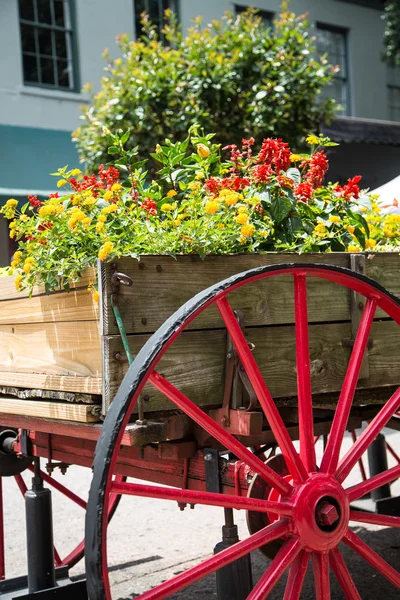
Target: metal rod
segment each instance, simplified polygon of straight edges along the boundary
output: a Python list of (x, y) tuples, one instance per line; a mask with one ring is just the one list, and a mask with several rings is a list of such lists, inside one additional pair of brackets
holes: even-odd
[[(388, 470), (388, 464), (385, 437), (381, 434), (379, 434), (368, 449), (368, 459), (371, 478), (372, 477)], [(375, 501), (391, 496), (389, 483), (385, 483), (384, 485), (371, 491), (371, 498)]]

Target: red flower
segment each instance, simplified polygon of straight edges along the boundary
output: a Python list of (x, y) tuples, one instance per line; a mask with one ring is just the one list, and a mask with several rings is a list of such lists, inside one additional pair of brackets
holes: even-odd
[(295, 194), (298, 199), (304, 202), (306, 202), (310, 199), (312, 198), (313, 192), (313, 188), (311, 184), (307, 182), (303, 182), (305, 183), (300, 183), (295, 189)]
[(222, 187), (221, 180), (212, 177), (212, 178), (205, 180), (205, 184), (204, 185), (207, 191), (215, 196), (217, 196), (218, 195), (221, 188)]
[(57, 192), (49, 194), (49, 198), (59, 198), (59, 194), (60, 193)]
[(36, 195), (28, 195), (28, 198), (30, 205), (34, 208), (39, 206), (43, 203), (42, 202), (38, 200)]
[(335, 189), (339, 197), (349, 199), (351, 196), (358, 200), (360, 189), (358, 184), (362, 177), (362, 176), (358, 175), (349, 180), (348, 178), (348, 183), (343, 186), (338, 185)]
[(241, 190), (250, 185), (250, 181), (249, 178), (236, 176), (238, 177), (232, 177), (223, 179), (221, 183), (223, 188), (224, 187), (237, 191)]
[(294, 185), (294, 181), (290, 178), (283, 175), (279, 175), (277, 178), (278, 183), (283, 187), (293, 189)]
[(309, 164), (309, 169), (307, 173), (305, 178), (307, 182), (311, 184), (315, 188), (321, 186), (329, 164), (324, 151), (322, 150), (313, 155), (310, 159)]
[(271, 173), (271, 166), (268, 164), (263, 164), (259, 165), (254, 169), (253, 174), (254, 178), (257, 183), (263, 182), (267, 182), (269, 180)]
[(287, 143), (282, 141), (282, 139), (272, 139), (268, 138), (263, 141), (261, 149), (258, 156), (258, 161), (267, 164), (272, 164), (275, 168), (276, 173), (279, 174), (281, 170), (286, 171), (290, 165), (290, 156), (291, 152)]
[(155, 216), (157, 211), (157, 206), (155, 201), (149, 198), (147, 198), (142, 202), (141, 207), (142, 208), (147, 212), (152, 215)]
[(107, 183), (110, 187), (117, 181), (119, 180), (119, 172), (115, 167), (111, 166), (110, 166), (106, 169), (104, 169), (104, 165), (102, 163), (99, 168), (99, 176), (102, 181)]

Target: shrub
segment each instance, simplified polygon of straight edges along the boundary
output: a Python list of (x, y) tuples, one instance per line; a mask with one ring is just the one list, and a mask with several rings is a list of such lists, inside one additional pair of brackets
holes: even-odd
[(68, 170), (66, 166), (57, 172), (59, 192), (42, 202), (34, 196), (18, 211), (17, 200), (9, 199), (1, 211), (10, 221), (10, 236), (20, 242), (11, 266), (16, 271), (16, 288), (31, 288), (37, 283), (43, 283), (48, 291), (58, 287), (68, 289), (70, 280), (77, 280), (86, 268), (95, 264), (97, 258), (104, 261), (121, 256), (139, 257), (144, 254), (219, 254), (274, 251), (321, 252), (347, 250), (355, 252), (365, 249), (395, 248), (400, 246), (400, 215), (382, 215), (373, 200), (361, 192), (359, 187), (360, 175), (350, 179), (344, 186), (322, 183), (329, 164), (322, 148), (333, 144), (326, 138), (309, 135), (310, 154), (292, 154), (288, 144), (279, 139), (263, 139), (259, 153), (253, 153), (254, 139), (243, 140), (242, 148), (232, 145), (224, 149), (229, 155), (222, 160), (220, 145), (212, 143), (213, 135), (202, 135), (193, 129), (183, 142), (167, 141), (152, 154), (161, 167), (156, 180), (148, 184), (143, 164), (137, 161), (137, 150), (124, 151), (127, 134), (111, 136), (110, 152), (118, 158), (114, 165), (100, 165), (97, 175), (83, 175), (79, 169)]
[(91, 105), (84, 109), (83, 124), (74, 134), (82, 160), (93, 170), (98, 164), (107, 160), (107, 137), (103, 128), (116, 131), (120, 128), (131, 130), (128, 147), (140, 146), (140, 158), (146, 158), (159, 140), (166, 137), (182, 142), (190, 126), (197, 124), (206, 131), (216, 131), (221, 144), (233, 143), (251, 135), (259, 138), (271, 136), (284, 138), (295, 147), (305, 132), (316, 131), (321, 122), (330, 118), (335, 108), (334, 100), (321, 100), (321, 89), (332, 80), (334, 68), (327, 65), (325, 58), (315, 59), (313, 42), (306, 19), (285, 11), (268, 30), (253, 10), (236, 17), (228, 13), (221, 19), (204, 28), (199, 17), (184, 38), (172, 13), (167, 13), (168, 21), (163, 34), (168, 45), (158, 39), (156, 31), (148, 19), (144, 20), (144, 36), (136, 41), (130, 41), (127, 35), (121, 35), (117, 41), (123, 57), (112, 60), (106, 51), (107, 64), (100, 91), (92, 97)]

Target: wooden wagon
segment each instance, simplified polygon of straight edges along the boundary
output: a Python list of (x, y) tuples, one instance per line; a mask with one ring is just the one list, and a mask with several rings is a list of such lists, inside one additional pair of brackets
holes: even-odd
[[(273, 254), (200, 257), (144, 256), (140, 261), (125, 258), (99, 265), (100, 305), (95, 304), (86, 289), (94, 274), (90, 273), (70, 292), (46, 294), (38, 288), (32, 298), (13, 292), (10, 279), (0, 279), (0, 426), (0, 474), (14, 475), (24, 492), (20, 472), (31, 467), (36, 476), (78, 501), (73, 494), (40, 470), (40, 457), (52, 468), (79, 465), (94, 469), (86, 516), (86, 559), (87, 589), (90, 600), (112, 599), (107, 566), (107, 526), (121, 494), (173, 500), (181, 506), (203, 504), (225, 508), (225, 546), (214, 556), (139, 596), (145, 600), (166, 598), (213, 571), (224, 574), (225, 593), (234, 580), (225, 570), (230, 563), (241, 569), (242, 585), (231, 587), (231, 600), (266, 598), (282, 574), (289, 569), (284, 600), (299, 598), (310, 557), (313, 565), (316, 599), (330, 599), (329, 572), (331, 566), (347, 598), (360, 598), (337, 544), (342, 541), (399, 588), (400, 574), (349, 529), (349, 522), (400, 527), (400, 499), (391, 497), (388, 485), (400, 477), (400, 463), (389, 468), (382, 447), (382, 428), (399, 426), (400, 385), (400, 257), (395, 253), (367, 254), (284, 255)], [(55, 586), (53, 565), (69, 567), (84, 555), (84, 542), (67, 558), (54, 557), (50, 538), (45, 556), (28, 564), (28, 584), (31, 593)], [(251, 590), (248, 563), (238, 560), (259, 547), (272, 560), (256, 586)], [(239, 542), (233, 519), (233, 508), (246, 511), (250, 537)], [(376, 513), (357, 509), (353, 504), (370, 492), (375, 496)], [(354, 468), (361, 468), (362, 481), (348, 488), (345, 481)], [(354, 443), (345, 456), (340, 453), (345, 432), (351, 430)], [(320, 436), (325, 440), (322, 462), (316, 462), (315, 443)], [(366, 476), (362, 456), (372, 445), (370, 477)], [(4, 550), (0, 543), (0, 579), (4, 579)], [(141, 479), (153, 485), (131, 482), (126, 478)], [(358, 439), (354, 431), (364, 426)]]

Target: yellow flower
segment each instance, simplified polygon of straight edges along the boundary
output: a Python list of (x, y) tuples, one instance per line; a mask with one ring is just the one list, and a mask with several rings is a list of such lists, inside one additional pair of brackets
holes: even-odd
[(71, 171), (70, 175), (74, 177), (80, 174), (81, 174), (81, 170), (77, 168)]
[(73, 196), (72, 200), (72, 204), (75, 206), (81, 204), (82, 200), (82, 196), (78, 194), (78, 195)]
[(329, 217), (329, 221), (332, 223), (340, 223), (341, 221), (340, 217), (338, 216), (333, 215)]
[(170, 204), (166, 203), (164, 203), (161, 207), (161, 211), (165, 212), (169, 212), (174, 210), (174, 206)]
[(93, 299), (95, 302), (99, 302), (99, 292), (96, 290), (94, 290), (93, 293)]
[(167, 193), (167, 197), (170, 198), (172, 198), (177, 195), (177, 192), (173, 189), (172, 189)]
[(102, 213), (106, 215), (111, 213), (114, 212), (118, 211), (118, 206), (115, 204), (110, 204), (102, 209)]
[(104, 222), (99, 222), (101, 221), (97, 222), (96, 226), (96, 230), (99, 234), (100, 233), (103, 231), (104, 227)]
[(98, 221), (104, 223), (106, 222), (107, 218), (105, 215), (99, 215), (98, 217)]
[(85, 207), (85, 205), (90, 206), (94, 205), (96, 202), (96, 198), (94, 196), (90, 196), (86, 198), (83, 204)]
[[(24, 214), (20, 216), (20, 221), (22, 222), (26, 222), (29, 218), (26, 214)], [(11, 224), (10, 225), (11, 227)]]
[(306, 138), (306, 142), (310, 145), (317, 145), (319, 144), (319, 140), (317, 136), (315, 135), (310, 135)]
[(215, 214), (219, 209), (219, 203), (215, 200), (211, 200), (207, 202), (205, 206), (205, 212), (208, 214)]
[(350, 252), (359, 252), (360, 250), (361, 249), (357, 246), (353, 245), (349, 245), (347, 249)]
[(242, 243), (246, 243), (248, 241), (246, 236), (241, 235), (239, 238), (239, 242)]
[(19, 264), (21, 261), (22, 255), (22, 251), (16, 251), (14, 254), (14, 255), (13, 259), (16, 264)]
[(23, 276), (20, 274), (18, 274), (15, 278), (15, 287), (17, 291), (20, 289), (22, 281), (23, 281)]
[(200, 180), (204, 179), (205, 175), (203, 171), (196, 171), (195, 178), (196, 180)]
[(13, 229), (17, 228), (17, 222), (14, 220), (13, 222), (12, 220), (9, 224), (9, 229)]
[(197, 152), (200, 157), (204, 159), (208, 157), (210, 154), (210, 150), (206, 145), (202, 144), (198, 144), (197, 147)]
[(240, 195), (240, 194), (237, 193), (233, 191), (227, 190), (222, 190), (220, 194), (221, 199), (224, 201), (227, 206), (231, 206), (237, 204), (238, 201), (242, 199)]
[(243, 225), (247, 223), (248, 221), (248, 215), (244, 213), (239, 213), (235, 218), (236, 223)]
[(113, 248), (113, 243), (108, 241), (103, 244), (99, 251), (98, 256), (100, 260), (105, 261), (111, 252)]
[(219, 223), (217, 226), (217, 228), (222, 229), (226, 228), (224, 227), (226, 226), (222, 223)]
[(268, 237), (269, 233), (268, 231), (261, 231), (260, 234), (263, 237)]
[(322, 238), (325, 237), (326, 233), (326, 228), (324, 224), (322, 223), (320, 223), (315, 226), (314, 231), (313, 233), (317, 236)]
[(158, 143), (156, 146), (156, 153), (158, 154), (162, 153), (162, 149), (160, 145)]
[(188, 184), (188, 188), (190, 191), (197, 192), (201, 187), (201, 183), (197, 181), (194, 181)]
[(59, 188), (63, 186), (67, 183), (68, 183), (66, 179), (60, 179), (57, 183), (57, 187)]
[(18, 201), (15, 199), (8, 199), (6, 202), (5, 206), (10, 209), (15, 209), (16, 205), (17, 207)]
[(34, 258), (32, 257), (27, 257), (25, 261), (25, 264), (31, 264), (35, 262)]
[(366, 248), (370, 248), (371, 249), (375, 248), (376, 244), (376, 241), (370, 238), (366, 240), (365, 244)]
[(108, 191), (105, 192), (103, 198), (105, 199), (103, 200), (109, 201), (113, 196), (113, 192), (108, 190)]
[(181, 221), (179, 218), (173, 221), (173, 226), (176, 227), (180, 226), (181, 225)]
[(54, 205), (48, 204), (40, 207), (39, 212), (39, 216), (42, 217), (46, 217), (55, 214), (57, 211), (56, 207)]
[(255, 228), (253, 225), (249, 224), (244, 224), (240, 231), (241, 235), (247, 237), (251, 236), (254, 232)]
[(27, 275), (30, 272), (33, 266), (33, 264), (32, 263), (34, 262), (32, 258), (32, 262), (30, 260), (28, 263), (28, 259), (24, 262), (23, 270)]
[(290, 157), (290, 162), (298, 162), (302, 160), (302, 157), (298, 154), (291, 154)]
[(82, 223), (88, 226), (91, 224), (92, 220), (90, 217), (86, 217), (86, 218), (82, 220)]
[(245, 206), (241, 206), (239, 208), (238, 206), (238, 211), (239, 215), (241, 213), (246, 213), (248, 212), (248, 208)]
[(348, 230), (350, 234), (353, 234), (354, 233), (355, 227), (351, 225), (347, 225), (345, 228)]
[(111, 188), (111, 191), (114, 192), (120, 191), (122, 189), (122, 185), (118, 183), (114, 183)]

